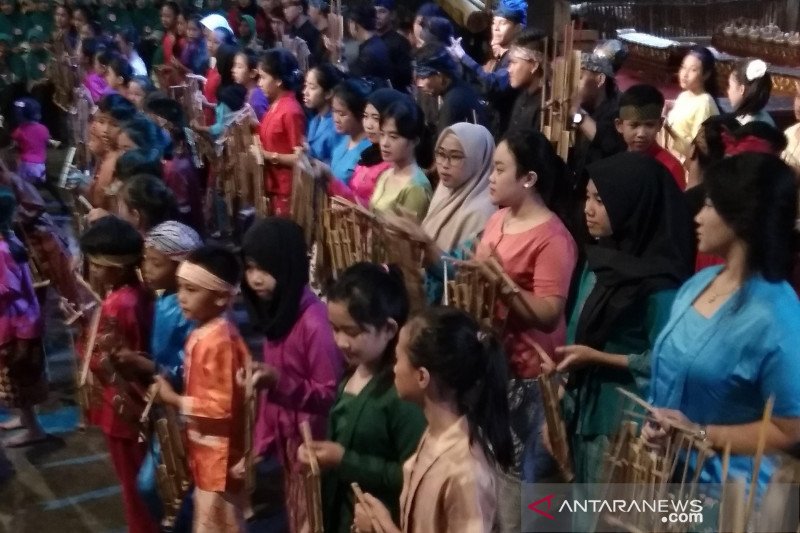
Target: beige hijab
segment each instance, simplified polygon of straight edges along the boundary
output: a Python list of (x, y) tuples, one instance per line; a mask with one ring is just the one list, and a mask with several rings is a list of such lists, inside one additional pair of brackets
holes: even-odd
[(484, 126), (463, 122), (444, 129), (436, 142), (436, 150), (440, 147), (443, 140), (449, 134), (455, 135), (461, 144), (466, 157), (463, 163), (466, 180), (458, 189), (450, 189), (439, 183), (433, 195), (427, 215), (422, 223), (422, 227), (443, 251), (451, 252), (460, 244), (474, 237), (483, 230), (488, 219), (497, 209), (491, 204), (489, 193), (489, 177), (492, 171), (493, 157), (495, 147), (493, 137)]

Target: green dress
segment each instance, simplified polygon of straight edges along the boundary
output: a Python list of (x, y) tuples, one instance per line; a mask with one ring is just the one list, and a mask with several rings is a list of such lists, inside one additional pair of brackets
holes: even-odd
[[(655, 292), (629, 308), (620, 317), (602, 350), (608, 353), (625, 354), (628, 358), (628, 370), (603, 366), (593, 366), (584, 368), (572, 373), (562, 404), (574, 462), (576, 483), (600, 483), (603, 472), (604, 455), (610, 439), (617, 431), (622, 418), (623, 398), (615, 388), (621, 387), (643, 398), (647, 398), (650, 373), (650, 353), (657, 336), (668, 320), (672, 304), (677, 291), (672, 289)], [(584, 305), (596, 282), (595, 274), (584, 265), (578, 283), (578, 290), (574, 306), (570, 313), (567, 328), (567, 344), (574, 344), (578, 322)]]
[(328, 437), (345, 448), (345, 454), (339, 467), (324, 473), (322, 481), (322, 493), (324, 528), (327, 533), (349, 533), (353, 520), (354, 496), (350, 483), (357, 482), (362, 489), (380, 500), (388, 507), (397, 522), (399, 514), (399, 499), (403, 482), (402, 466), (406, 459), (414, 453), (427, 424), (420, 408), (399, 398), (393, 384), (391, 371), (375, 377), (355, 396), (344, 392), (345, 380), (340, 384), (337, 399), (330, 413)]

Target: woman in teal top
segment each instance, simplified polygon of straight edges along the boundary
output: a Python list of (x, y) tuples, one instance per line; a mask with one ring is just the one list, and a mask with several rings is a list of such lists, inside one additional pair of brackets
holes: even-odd
[[(351, 368), (339, 387), (337, 399), (330, 413), (328, 436), (330, 440), (311, 444), (320, 464), (324, 470), (322, 490), (324, 528), (327, 533), (349, 533), (353, 520), (354, 496), (351, 486), (354, 482), (380, 500), (390, 509), (396, 521), (399, 514), (399, 498), (403, 483), (402, 465), (415, 451), (427, 423), (420, 408), (399, 398), (394, 383), (394, 353), (398, 331), (407, 319), (409, 304), (401, 273), (392, 266), (386, 267), (368, 263), (358, 263), (345, 271), (328, 293), (328, 312), (337, 345), (345, 356)], [(308, 463), (307, 449), (302, 445), (299, 452), (301, 461)]]
[[(688, 281), (679, 292), (669, 320), (653, 350), (651, 401), (658, 408), (653, 415), (656, 423), (645, 426), (644, 435), (653, 444), (660, 445), (675, 420), (691, 426), (718, 453), (703, 464), (699, 481), (720, 483), (722, 476), (722, 450), (730, 443), (731, 455), (728, 476), (751, 484), (763, 410), (770, 395), (775, 399), (765, 443), (767, 452), (791, 449), (800, 441), (800, 303), (786, 280), (791, 268), (798, 193), (792, 170), (775, 155), (747, 153), (722, 160), (705, 171), (706, 203), (697, 216), (698, 250), (725, 258), (726, 266), (704, 269)], [(768, 456), (763, 459), (758, 476), (758, 492), (763, 491), (776, 463)], [(690, 457), (689, 477), (694, 475), (695, 456)]]
[(555, 349), (561, 361), (557, 366), (557, 371), (570, 373), (563, 403), (575, 466), (576, 483), (599, 483), (605, 451), (620, 422), (623, 398), (615, 389), (620, 386), (640, 396), (646, 395), (650, 366), (650, 351), (659, 332), (665, 323), (677, 288), (690, 275), (693, 262), (691, 220), (685, 200), (664, 166), (646, 155), (635, 153), (622, 153), (589, 166), (584, 212), (589, 239), (583, 250), (585, 261), (577, 282), (577, 289), (568, 324), (567, 341), (573, 344)]

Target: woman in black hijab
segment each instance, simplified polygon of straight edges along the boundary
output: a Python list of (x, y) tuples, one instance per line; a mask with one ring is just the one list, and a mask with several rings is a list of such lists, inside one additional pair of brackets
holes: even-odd
[(692, 273), (693, 253), (692, 223), (684, 197), (665, 167), (647, 155), (625, 152), (597, 162), (587, 169), (588, 179), (584, 212), (587, 229), (591, 237), (584, 247), (585, 262), (577, 284), (567, 332), (568, 346), (557, 348), (556, 353), (563, 357), (556, 370), (570, 373), (564, 405), (575, 465), (576, 483), (598, 483), (604, 453), (610, 438), (618, 430), (623, 398), (615, 389), (621, 387), (645, 397), (650, 370), (649, 352), (666, 320), (678, 287)]
[(253, 444), (256, 454), (277, 457), (284, 469), (284, 492), (292, 531), (297, 531), (305, 516), (303, 474), (297, 459), (297, 449), (303, 440), (299, 430), (301, 421), (309, 421), (314, 439), (322, 440), (326, 432), (327, 415), (335, 398), (337, 385), (343, 371), (343, 359), (335, 343), (325, 306), (308, 288), (309, 262), (302, 229), (296, 223), (284, 218), (272, 217), (256, 222), (243, 237), (242, 251), (246, 269), (242, 290), (253, 327), (265, 335), (262, 361), (253, 363), (253, 380), (256, 387), (268, 391), (260, 399), (253, 436)]

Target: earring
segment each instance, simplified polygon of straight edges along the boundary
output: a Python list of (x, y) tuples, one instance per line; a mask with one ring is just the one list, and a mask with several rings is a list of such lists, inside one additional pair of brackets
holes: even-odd
[(533, 183), (531, 182), (527, 182), (529, 183), (523, 184), (524, 188), (529, 189), (533, 186)]

